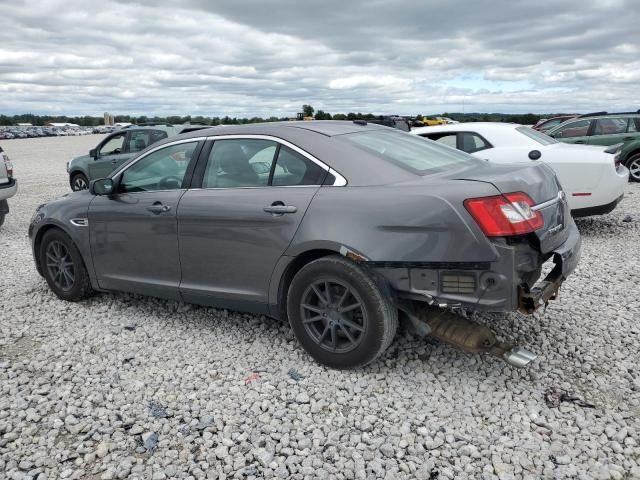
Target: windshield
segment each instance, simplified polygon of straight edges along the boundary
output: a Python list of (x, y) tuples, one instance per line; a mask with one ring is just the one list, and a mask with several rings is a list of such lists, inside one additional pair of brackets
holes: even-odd
[(527, 136), (542, 145), (548, 145), (558, 143), (558, 141), (551, 137), (543, 133), (533, 129), (529, 127), (521, 126), (516, 128), (517, 131)]
[(454, 149), (414, 135), (403, 133), (389, 129), (389, 131), (368, 131), (341, 135), (341, 137), (357, 147), (419, 175), (424, 175), (443, 171), (455, 166), (467, 166), (476, 164), (483, 161)]

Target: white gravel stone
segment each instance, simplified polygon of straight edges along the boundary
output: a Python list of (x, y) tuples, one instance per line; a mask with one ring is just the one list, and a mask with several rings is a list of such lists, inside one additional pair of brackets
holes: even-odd
[[(521, 344), (540, 355), (528, 370), (516, 370), (489, 356), (465, 354), (432, 339), (419, 339), (402, 326), (391, 348), (376, 363), (354, 371), (332, 371), (313, 362), (297, 344), (287, 324), (263, 317), (124, 294), (101, 294), (76, 304), (58, 301), (35, 270), (26, 231), (35, 206), (69, 191), (65, 162), (95, 146), (102, 136), (83, 136), (1, 141), (13, 161), (20, 193), (9, 201), (11, 210), (0, 232), (0, 472), (7, 478), (227, 478), (316, 478), (357, 479), (380, 478), (494, 478), (640, 478), (640, 371), (637, 354), (640, 349), (640, 255), (640, 184), (628, 184), (625, 198), (612, 214), (577, 220), (584, 244), (579, 269), (564, 283), (558, 299), (532, 317), (521, 315), (474, 315), (477, 321), (491, 325), (501, 338)], [(545, 403), (545, 392), (557, 388), (596, 406), (590, 409), (567, 400), (552, 408)], [(244, 382), (252, 372), (258, 372), (256, 381)]]

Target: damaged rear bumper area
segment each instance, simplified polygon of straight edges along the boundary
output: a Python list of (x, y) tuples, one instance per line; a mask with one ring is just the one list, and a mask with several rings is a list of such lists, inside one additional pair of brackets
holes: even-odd
[[(364, 263), (387, 280), (400, 298), (425, 303), (433, 306), (466, 309), (491, 312), (508, 312), (518, 310), (524, 313), (532, 313), (555, 298), (562, 283), (575, 268), (580, 258), (581, 240), (576, 226), (572, 222), (566, 241), (551, 252), (543, 255), (526, 240), (516, 241), (498, 240), (493, 244), (499, 256), (495, 262), (379, 262), (371, 261)], [(553, 262), (553, 267), (543, 280), (538, 282), (545, 262)]]

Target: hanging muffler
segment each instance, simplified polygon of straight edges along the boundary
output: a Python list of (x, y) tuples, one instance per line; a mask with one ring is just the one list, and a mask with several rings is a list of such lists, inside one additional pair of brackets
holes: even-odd
[(521, 368), (526, 366), (538, 356), (524, 348), (499, 341), (492, 330), (488, 327), (472, 321), (451, 311), (419, 304), (414, 304), (413, 312), (407, 312), (419, 332), (431, 335), (462, 350), (473, 353), (486, 352), (503, 360), (507, 363), (515, 367)]

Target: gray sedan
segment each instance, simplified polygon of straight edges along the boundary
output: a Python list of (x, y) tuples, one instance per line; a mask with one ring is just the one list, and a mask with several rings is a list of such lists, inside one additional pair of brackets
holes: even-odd
[[(122, 291), (263, 314), (288, 320), (300, 343), (317, 361), (336, 368), (358, 367), (373, 361), (391, 344), (400, 312), (415, 320), (416, 309), (429, 305), (502, 312), (517, 310), (530, 313), (553, 297), (563, 280), (577, 266), (581, 240), (553, 171), (542, 165), (496, 165), (394, 129), (362, 123), (319, 121), (218, 127), (175, 137), (148, 148), (104, 179), (92, 181), (90, 190), (68, 194), (36, 209), (29, 230), (36, 267), (58, 297), (75, 302), (97, 291)], [(542, 264), (548, 260), (556, 263), (551, 273), (540, 283)]]

